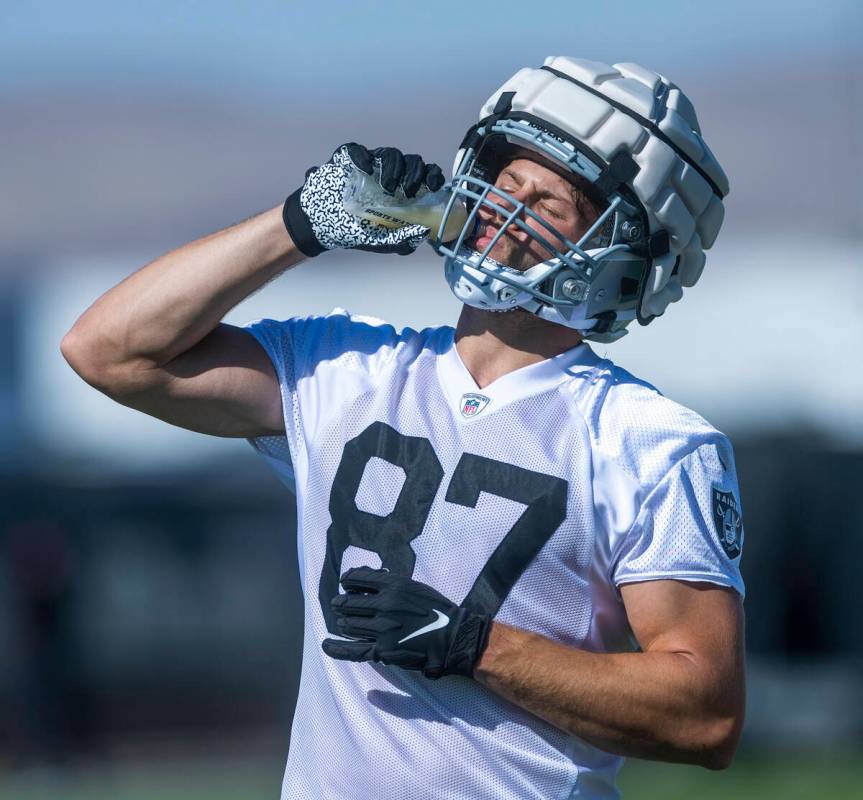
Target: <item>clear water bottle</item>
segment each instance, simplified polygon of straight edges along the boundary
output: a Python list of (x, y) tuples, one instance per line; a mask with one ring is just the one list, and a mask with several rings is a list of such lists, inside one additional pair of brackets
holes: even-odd
[[(355, 168), (346, 185), (343, 198), (344, 206), (352, 215), (392, 229), (414, 224), (422, 225), (430, 229), (432, 238), (436, 238), (440, 224), (450, 200), (451, 192), (443, 188), (433, 193), (423, 186), (415, 198), (407, 198), (400, 186), (392, 196), (383, 191), (375, 175), (371, 176)], [(468, 216), (465, 204), (459, 199), (455, 199), (440, 240), (446, 243), (457, 238)]]

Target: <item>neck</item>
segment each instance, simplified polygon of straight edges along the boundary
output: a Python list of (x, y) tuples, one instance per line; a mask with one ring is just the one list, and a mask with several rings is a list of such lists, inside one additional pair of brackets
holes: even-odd
[(557, 355), (574, 347), (582, 341), (580, 332), (549, 322), (521, 309), (505, 313), (487, 312), (464, 304), (456, 327), (455, 340), (458, 354), (479, 387), (483, 388), (507, 373)]

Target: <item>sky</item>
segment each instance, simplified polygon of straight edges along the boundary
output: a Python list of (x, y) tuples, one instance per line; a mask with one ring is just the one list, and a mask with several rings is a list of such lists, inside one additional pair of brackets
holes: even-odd
[(321, 92), (336, 97), (370, 85), (385, 89), (410, 85), (416, 92), (472, 74), (481, 79), (501, 73), (501, 65), (518, 67), (556, 53), (609, 61), (638, 61), (660, 71), (766, 58), (857, 47), (863, 11), (855, 0), (745, 2), (734, 0), (710, 4), (669, 0), (646, 2), (587, 3), (570, 0), (547, 0), (543, 3), (443, 0), (431, 3), (377, 2), (259, 2), (229, 2), (225, 0), (154, 0), (150, 2), (6, 2), (0, 12), (0, 91), (86, 83), (103, 87), (158, 84), (168, 80), (202, 85), (219, 92), (300, 97)]

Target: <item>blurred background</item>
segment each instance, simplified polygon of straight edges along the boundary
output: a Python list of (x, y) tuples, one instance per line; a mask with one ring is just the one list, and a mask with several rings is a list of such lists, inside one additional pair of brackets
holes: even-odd
[[(277, 798), (298, 678), (301, 638), (293, 498), (244, 441), (210, 438), (170, 427), (112, 403), (78, 379), (59, 355), (59, 340), (88, 305), (119, 280), (167, 250), (274, 206), (343, 141), (396, 145), (450, 168), (457, 145), (487, 96), (515, 70), (554, 54), (643, 63), (676, 81), (695, 103), (708, 142), (731, 178), (725, 226), (699, 284), (660, 321), (600, 350), (731, 435), (736, 451), (745, 519), (749, 681), (748, 718), (739, 757), (728, 773), (630, 761), (621, 778), (625, 797), (857, 797), (863, 774), (863, 599), (856, 571), (863, 558), (863, 415), (861, 409), (863, 179), (863, 7), (854, 0), (576, 3), (566, 0), (410, 4), (391, 2), (7, 2), (0, 17), (0, 798)], [(406, 259), (332, 253), (296, 268), (234, 309), (227, 322), (329, 312), (335, 305), (415, 327), (455, 321), (458, 309), (430, 247)]]

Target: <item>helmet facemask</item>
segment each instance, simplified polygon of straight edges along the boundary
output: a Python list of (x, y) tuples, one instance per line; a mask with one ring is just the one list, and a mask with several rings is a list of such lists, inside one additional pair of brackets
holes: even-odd
[[(606, 165), (577, 141), (558, 133), (542, 120), (541, 126), (523, 114), (512, 114), (507, 117), (481, 121), (467, 136), (449, 187), (453, 193), (439, 230), (443, 230), (456, 203), (464, 203), (469, 212), (457, 238), (447, 244), (433, 239), (435, 250), (445, 258), (446, 277), (454, 293), (465, 303), (482, 309), (499, 311), (522, 308), (552, 322), (583, 331), (586, 337), (607, 342), (623, 336), (627, 324), (635, 318), (640, 291), (649, 265), (645, 250), (647, 225), (643, 207), (624, 183), (604, 192), (596, 185)], [(548, 220), (494, 184), (501, 169), (514, 158), (535, 156), (533, 160), (570, 179), (590, 187), (590, 201), (606, 206), (576, 242), (568, 239)], [(501, 264), (489, 255), (503, 235), (515, 231), (525, 232), (546, 257), (534, 265), (524, 268)], [(481, 208), (501, 222), (491, 240), (479, 250), (474, 247)]]

